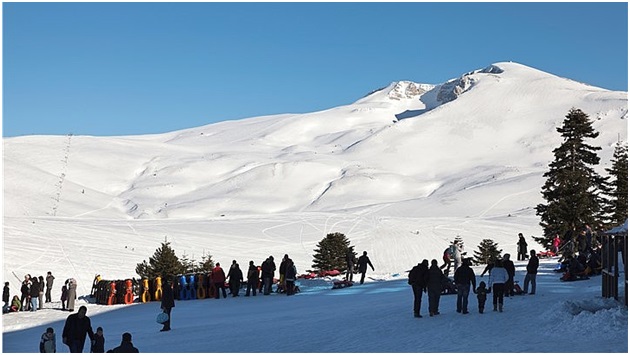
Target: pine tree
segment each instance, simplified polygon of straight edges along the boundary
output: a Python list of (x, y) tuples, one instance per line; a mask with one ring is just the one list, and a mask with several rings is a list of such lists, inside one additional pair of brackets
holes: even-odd
[(136, 273), (142, 278), (147, 278), (152, 279), (160, 275), (164, 279), (169, 279), (177, 275), (181, 274), (185, 271), (183, 266), (176, 255), (169, 242), (164, 242), (155, 252), (151, 258), (150, 256), (148, 264), (145, 259), (142, 263), (137, 264), (136, 269)]
[(586, 224), (597, 225), (602, 217), (604, 199), (600, 193), (604, 188), (605, 180), (595, 172), (592, 166), (599, 164), (600, 159), (595, 152), (602, 148), (588, 145), (583, 141), (588, 138), (595, 139), (599, 134), (593, 128), (588, 116), (579, 109), (572, 108), (565, 117), (562, 127), (557, 128), (563, 139), (562, 144), (553, 151), (555, 158), (549, 165), (549, 171), (542, 176), (548, 178), (542, 188), (542, 194), (547, 203), (539, 204), (536, 208), (537, 214), (542, 218), (540, 223), (544, 231), (544, 236), (533, 238), (545, 247), (549, 248), (556, 233), (562, 236), (568, 231), (576, 230)]
[(613, 180), (608, 183), (606, 194), (610, 197), (606, 204), (607, 220), (608, 224), (613, 227), (626, 221), (628, 214), (628, 150), (627, 143), (618, 142), (614, 151), (611, 168), (605, 169)]
[(478, 247), (479, 250), (474, 252), (473, 262), (475, 265), (486, 264), (491, 260), (496, 260), (501, 254), (502, 250), (498, 249), (498, 244), (493, 241), (494, 240), (488, 239), (483, 239), (480, 243)]
[(212, 260), (211, 255), (207, 254), (209, 255), (202, 255), (202, 260), (198, 263), (197, 272), (206, 274), (210, 272), (211, 272), (215, 265), (214, 266), (214, 261)]
[(354, 248), (350, 246), (350, 242), (344, 234), (340, 233), (330, 233), (318, 243), (315, 252), (312, 266), (315, 271), (338, 270), (341, 272), (345, 272), (347, 268), (345, 260), (346, 260), (346, 255), (348, 248)]

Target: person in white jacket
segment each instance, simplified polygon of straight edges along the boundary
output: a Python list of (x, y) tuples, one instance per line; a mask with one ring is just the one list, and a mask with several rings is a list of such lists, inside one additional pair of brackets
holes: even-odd
[(499, 258), (495, 263), (494, 267), (490, 270), (489, 277), (489, 285), (491, 285), (493, 296), (493, 303), (494, 311), (497, 311), (497, 304), (499, 312), (503, 312), (503, 302), (504, 298), (505, 284), (509, 278), (506, 270), (503, 266), (503, 261)]

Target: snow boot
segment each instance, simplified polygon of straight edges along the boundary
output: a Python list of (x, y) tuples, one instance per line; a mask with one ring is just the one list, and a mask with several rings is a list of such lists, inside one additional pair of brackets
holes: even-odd
[(492, 305), (494, 306), (493, 311), (497, 311), (497, 304)]
[(499, 312), (503, 312), (503, 304), (499, 303)]

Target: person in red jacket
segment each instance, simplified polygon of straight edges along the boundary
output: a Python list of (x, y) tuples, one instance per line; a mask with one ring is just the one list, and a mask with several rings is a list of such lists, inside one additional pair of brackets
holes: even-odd
[(220, 266), (220, 263), (217, 263), (215, 267), (212, 271), (212, 281), (214, 284), (216, 289), (216, 293), (215, 298), (218, 299), (220, 298), (219, 290), (222, 290), (223, 296), (225, 298), (227, 298), (227, 295), (225, 287), (225, 282), (226, 278), (225, 274), (223, 270)]

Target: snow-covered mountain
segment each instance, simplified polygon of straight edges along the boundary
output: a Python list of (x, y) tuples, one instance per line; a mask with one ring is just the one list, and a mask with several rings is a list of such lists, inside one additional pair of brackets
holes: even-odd
[[(32, 216), (132, 218), (211, 218), (221, 216), (312, 211), (344, 211), (380, 205), (393, 214), (414, 217), (439, 216), (505, 215), (519, 213), (534, 206), (540, 199), (541, 176), (561, 139), (555, 130), (571, 107), (581, 108), (595, 120), (595, 128), (602, 134), (594, 144), (603, 146), (602, 161), (608, 163), (614, 143), (627, 135), (627, 93), (608, 91), (561, 78), (516, 63), (498, 63), (437, 85), (396, 82), (349, 105), (307, 114), (269, 116), (226, 122), (164, 134), (132, 137), (32, 136), (4, 139), (5, 216)], [(469, 198), (470, 190), (487, 190), (483, 200)]]
[(484, 237), (495, 239), (504, 250), (514, 252), (517, 232), (526, 234), (531, 247), (538, 248), (531, 236), (541, 234), (533, 208), (541, 201), (542, 176), (562, 139), (556, 131), (572, 106), (589, 114), (600, 136), (592, 144), (602, 146), (600, 172), (609, 164), (617, 137), (627, 141), (627, 93), (606, 90), (558, 77), (520, 64), (504, 62), (470, 72), (439, 85), (395, 82), (348, 105), (308, 114), (286, 114), (229, 121), (164, 134), (111, 137), (71, 136), (24, 136), (4, 139), (4, 278), (16, 289), (23, 273), (45, 273), (50, 268), (63, 277), (73, 276), (81, 282), (79, 292), (88, 293), (93, 276), (98, 273), (109, 279), (135, 276), (135, 264), (148, 258), (166, 237), (177, 252), (196, 258), (207, 252), (223, 264), (233, 259), (262, 261), (269, 255), (291, 254), (300, 272), (310, 268), (314, 247), (328, 232), (343, 232), (359, 250), (368, 250), (381, 278), (403, 272), (423, 258), (438, 258), (453, 236), (461, 234), (470, 253)]

